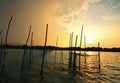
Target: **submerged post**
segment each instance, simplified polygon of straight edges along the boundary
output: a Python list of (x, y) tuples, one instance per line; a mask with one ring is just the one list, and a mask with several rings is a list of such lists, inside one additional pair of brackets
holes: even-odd
[(43, 68), (44, 64), (44, 59), (46, 48), (47, 39), (48, 29), (48, 23), (46, 26), (46, 33), (45, 38), (45, 42), (43, 50), (43, 54), (41, 67), (41, 71), (40, 74), (42, 78), (43, 76), (43, 70), (44, 66)]
[(79, 69), (80, 71), (80, 66), (81, 60), (80, 59), (81, 51), (82, 41), (83, 29), (83, 24), (82, 26), (81, 33), (80, 42), (80, 46), (79, 57)]

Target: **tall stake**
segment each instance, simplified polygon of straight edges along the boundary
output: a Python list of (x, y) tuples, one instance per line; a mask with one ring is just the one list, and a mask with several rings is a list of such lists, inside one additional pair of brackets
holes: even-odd
[(28, 43), (31, 31), (31, 26), (30, 26), (28, 35), (25, 46), (23, 55), (21, 67), (21, 73), (23, 71), (24, 67), (24, 60), (26, 51), (26, 47)]
[(77, 45), (77, 43), (78, 35), (76, 35), (75, 45), (74, 52), (73, 65), (73, 69), (76, 69), (76, 60), (77, 56), (76, 58), (76, 53), (75, 49)]
[(81, 60), (80, 59), (81, 51), (82, 41), (83, 29), (83, 24), (82, 26), (81, 32), (80, 43), (80, 50), (79, 54), (80, 52), (79, 57), (79, 69), (80, 71), (80, 66)]
[(70, 49), (71, 49), (69, 53), (69, 68), (71, 68), (72, 64), (72, 52), (73, 40), (73, 31), (70, 35), (69, 46), (70, 44)]
[(48, 29), (48, 24), (46, 25), (46, 29), (45, 42), (43, 52), (42, 62), (41, 69), (41, 73), (40, 74), (42, 78), (43, 76), (43, 70), (44, 66), (43, 68), (44, 64), (44, 59), (46, 48), (47, 39)]

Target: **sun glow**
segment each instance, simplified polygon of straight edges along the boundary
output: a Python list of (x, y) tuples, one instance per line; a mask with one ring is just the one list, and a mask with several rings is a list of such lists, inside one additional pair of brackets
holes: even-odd
[(87, 35), (86, 38), (86, 43), (90, 44), (93, 43), (93, 36), (91, 35)]

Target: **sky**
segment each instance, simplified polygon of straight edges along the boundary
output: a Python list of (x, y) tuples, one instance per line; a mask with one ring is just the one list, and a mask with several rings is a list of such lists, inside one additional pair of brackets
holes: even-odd
[[(97, 43), (100, 42), (101, 47), (120, 47), (120, 34), (119, 36), (120, 30), (120, 0), (0, 0), (0, 30), (3, 29), (3, 33), (0, 37), (5, 38), (5, 34), (8, 24), (8, 23), (12, 15), (14, 17), (13, 18), (10, 29), (8, 39), (8, 43), (15, 44), (25, 44), (30, 25), (32, 26), (32, 31), (34, 34), (34, 45), (44, 45), (45, 34), (46, 24), (48, 24), (48, 29), (49, 27), (48, 34), (48, 38), (47, 45), (55, 46), (57, 37), (59, 38), (58, 41), (58, 46), (63, 47), (68, 47), (69, 45), (70, 33), (73, 32), (74, 34), (74, 39), (75, 41), (75, 36), (78, 35), (78, 45), (76, 46), (79, 46), (80, 40), (80, 35), (82, 26), (83, 24), (83, 40), (82, 47), (84, 47), (83, 42), (84, 44), (84, 35), (86, 38), (86, 46), (89, 47), (97, 46)], [(30, 45), (30, 40), (29, 43)]]

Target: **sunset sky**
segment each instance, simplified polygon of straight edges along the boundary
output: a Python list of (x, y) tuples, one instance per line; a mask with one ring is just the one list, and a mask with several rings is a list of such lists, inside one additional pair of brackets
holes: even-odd
[(78, 41), (78, 47), (79, 45), (80, 36), (81, 30), (83, 24), (84, 28), (83, 37), (85, 34), (86, 38), (86, 46), (89, 47), (93, 46), (97, 46), (97, 43), (100, 42), (101, 46), (104, 47), (120, 47), (120, 0), (0, 0), (0, 30), (4, 28), (4, 32), (1, 36), (4, 38), (7, 27), (9, 21), (11, 16), (13, 16), (13, 18), (8, 38), (8, 42), (14, 44), (25, 44), (25, 43), (30, 25), (32, 25), (32, 30), (34, 34), (34, 41), (35, 45), (44, 45), (44, 40), (46, 24), (49, 26), (48, 39), (47, 45), (50, 45), (55, 46), (57, 36), (59, 37), (58, 46), (63, 47), (68, 47), (69, 45), (69, 36), (72, 31), (74, 34), (74, 38), (75, 40), (75, 35), (78, 35), (79, 40)]

